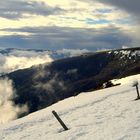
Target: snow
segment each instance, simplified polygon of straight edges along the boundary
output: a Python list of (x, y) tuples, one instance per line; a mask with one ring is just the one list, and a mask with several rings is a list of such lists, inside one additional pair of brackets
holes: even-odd
[(132, 53), (132, 56), (136, 56), (136, 55), (140, 56), (140, 51), (136, 51)]
[(122, 85), (127, 84), (131, 86), (132, 84), (133, 86), (133, 82), (138, 81), (140, 84), (140, 74), (136, 74), (138, 75), (135, 75), (127, 77), (124, 78), (111, 80), (114, 84), (122, 83), (120, 84)]
[[(140, 56), (140, 50), (130, 51), (132, 50), (124, 50), (126, 49), (119, 51), (117, 50), (113, 52), (115, 55), (120, 55), (120, 59), (123, 59), (127, 57), (128, 59), (132, 59), (137, 56)], [(109, 51), (108, 54), (111, 54), (112, 52), (113, 51)], [(135, 59), (134, 60), (135, 62)]]
[[(77, 96), (66, 99), (55, 104), (49, 107), (39, 111), (31, 114), (25, 117), (11, 122), (6, 124), (0, 125), (0, 140), (94, 140), (140, 140), (140, 100), (135, 101), (136, 95), (135, 88), (130, 85), (131, 81), (129, 76), (121, 81), (123, 84), (119, 86), (114, 87), (92, 92), (82, 93)], [(64, 131), (63, 129), (52, 114), (52, 110), (54, 110), (58, 113), (61, 118), (65, 123), (69, 129), (68, 131)], [(136, 78), (139, 80), (140, 76), (136, 75), (131, 79)], [(128, 82), (123, 82), (124, 81), (130, 81)]]

